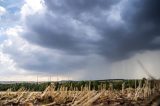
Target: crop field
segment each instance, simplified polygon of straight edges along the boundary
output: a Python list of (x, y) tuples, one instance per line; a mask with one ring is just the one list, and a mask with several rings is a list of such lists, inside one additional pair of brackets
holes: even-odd
[(13, 91), (10, 89), (3, 91), (0, 92), (0, 106), (18, 106), (16, 105), (23, 106), (122, 106), (143, 106), (141, 105), (148, 106), (158, 106), (160, 101), (160, 81), (156, 80), (158, 81), (145, 80), (143, 84), (142, 81), (136, 82), (139, 84), (135, 85), (135, 88), (129, 86), (129, 87), (124, 83), (121, 84), (121, 88), (119, 89), (115, 89), (114, 86), (116, 86), (112, 83), (109, 83), (108, 87), (106, 87), (107, 85), (106, 84), (102, 84), (98, 85), (98, 89), (94, 89), (96, 88), (90, 83), (88, 85), (82, 86), (79, 88), (75, 86), (75, 88), (72, 84), (71, 87), (67, 87), (63, 85), (58, 88), (55, 87), (58, 86), (54, 83), (49, 84), (43, 91), (35, 91), (29, 90), (23, 87), (16, 91)]

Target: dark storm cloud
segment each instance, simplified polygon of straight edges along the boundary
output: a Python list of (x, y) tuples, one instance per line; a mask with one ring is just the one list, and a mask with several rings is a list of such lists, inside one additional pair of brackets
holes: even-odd
[[(105, 10), (109, 8), (114, 4), (120, 1), (118, 0), (75, 0), (77, 1), (73, 0), (69, 0), (67, 1), (63, 0), (59, 1), (57, 0), (47, 1), (45, 0), (45, 3), (49, 11), (50, 10), (54, 12), (62, 13), (67, 14), (65, 13), (74, 14), (73, 17), (78, 17), (80, 14), (87, 13), (93, 13), (98, 14), (97, 12), (100, 10)], [(78, 16), (76, 16), (77, 14)]]
[[(93, 53), (101, 55), (113, 61), (127, 58), (138, 52), (148, 50), (152, 50), (159, 49), (160, 45), (157, 43), (153, 43), (153, 41), (160, 36), (160, 0), (132, 0), (124, 2), (121, 6), (120, 13), (123, 22), (111, 22), (115, 20), (108, 21), (106, 20), (110, 17), (109, 13), (114, 6), (118, 5), (123, 1), (115, 0), (56, 0), (52, 0), (48, 1), (46, 0), (45, 5), (47, 9), (45, 13), (41, 14), (37, 14), (31, 15), (26, 18), (26, 25), (27, 29), (24, 35), (25, 38), (29, 41), (45, 47), (50, 48), (61, 50), (67, 53), (78, 54), (76, 55), (83, 54), (83, 55)], [(115, 14), (113, 10), (113, 16)]]
[[(30, 41), (46, 47), (63, 50), (63, 51), (67, 51), (67, 53), (78, 54), (84, 54), (86, 53), (95, 51), (95, 40), (97, 39), (96, 34), (95, 38), (90, 38), (88, 37), (93, 35), (88, 33), (94, 31), (98, 33), (98, 32), (97, 28), (91, 26), (92, 23), (98, 23), (96, 22), (92, 22), (91, 24), (90, 20), (94, 21), (93, 19), (97, 17), (101, 12), (103, 9), (106, 13), (108, 10), (112, 5), (113, 4), (117, 2), (117, 0), (113, 0), (112, 2), (109, 0), (106, 2), (103, 0), (98, 1), (98, 0), (89, 1), (81, 0), (83, 1), (78, 0), (78, 1), (71, 0), (67, 1), (67, 2), (63, 0), (59, 1), (53, 0), (55, 1), (45, 1), (45, 3), (48, 9), (49, 10), (44, 13), (46, 14), (40, 14), (42, 15), (35, 14), (26, 18), (26, 23), (28, 30), (25, 34), (25, 38), (26, 38)], [(91, 16), (89, 20), (85, 19), (87, 14), (91, 15), (95, 16)], [(88, 25), (87, 23), (86, 21), (88, 21)], [(104, 18), (103, 15), (102, 18)]]
[[(103, 46), (100, 46), (101, 51), (102, 49), (101, 53), (107, 56), (109, 56), (113, 59), (118, 60), (116, 59), (121, 59), (126, 58), (140, 51), (148, 50), (152, 50), (159, 49), (160, 47), (160, 45), (152, 43), (154, 42), (152, 41), (160, 36), (160, 11), (159, 13), (160, 7), (160, 1), (158, 0), (151, 1), (151, 0), (134, 0), (130, 1), (126, 4), (121, 13), (122, 18), (125, 22), (125, 26), (121, 26), (118, 28), (114, 28), (108, 31), (110, 33), (106, 32), (106, 35), (109, 34), (109, 36), (104, 36), (104, 38), (101, 43)], [(107, 48), (105, 49), (106, 46), (104, 45), (108, 45), (107, 41), (106, 43), (106, 38), (109, 38), (111, 43), (111, 47), (109, 49)]]

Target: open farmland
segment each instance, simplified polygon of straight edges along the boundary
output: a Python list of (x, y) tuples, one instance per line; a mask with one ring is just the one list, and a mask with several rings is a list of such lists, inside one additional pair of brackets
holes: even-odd
[[(144, 81), (140, 80), (135, 84), (135, 87), (130, 86), (128, 87), (126, 83), (122, 80), (122, 85), (119, 81), (117, 82), (111, 82), (107, 85), (106, 83), (100, 83), (100, 85), (97, 85), (99, 87), (96, 89), (96, 84), (94, 87), (92, 82), (87, 83), (89, 84), (81, 85), (80, 89), (75, 85), (73, 86), (72, 82), (69, 88), (68, 86), (67, 88), (66, 83), (64, 83), (57, 87), (57, 83), (52, 83), (48, 85), (44, 91), (32, 91), (27, 89), (23, 87), (21, 88), (17, 91), (11, 91), (13, 90), (9, 89), (6, 91), (1, 91), (0, 96), (0, 105), (4, 106), (14, 106), (12, 105), (18, 106), (16, 105), (25, 106), (32, 106), (36, 105), (51, 106), (56, 106), (60, 105), (69, 106), (104, 106), (109, 105), (113, 106), (126, 105), (131, 105), (135, 106), (140, 105), (138, 106), (145, 105), (143, 106), (149, 105), (158, 106), (158, 101), (160, 94), (160, 87), (159, 83), (160, 81), (142, 80)], [(116, 88), (115, 83), (120, 83), (121, 85), (121, 89)], [(79, 82), (74, 82), (77, 83)]]

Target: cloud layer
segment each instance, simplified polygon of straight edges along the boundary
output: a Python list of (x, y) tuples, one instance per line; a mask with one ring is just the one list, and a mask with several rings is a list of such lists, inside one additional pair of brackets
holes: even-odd
[(44, 1), (44, 5), (46, 6), (46, 10), (42, 13), (36, 13), (26, 18), (26, 23), (27, 31), (24, 35), (27, 40), (39, 45), (50, 48), (61, 50), (67, 53), (72, 53), (77, 55), (82, 54), (82, 55), (86, 54), (95, 53), (103, 56), (113, 61), (122, 59), (127, 58), (140, 51), (148, 50), (159, 49), (160, 45), (155, 43), (154, 44), (154, 40), (158, 38), (160, 34), (160, 28), (159, 23), (160, 19), (160, 15), (158, 11), (159, 9), (159, 4), (160, 4), (158, 0), (153, 1), (147, 0), (137, 1), (139, 0), (132, 1), (120, 0), (122, 1), (112, 0), (113, 1), (107, 0), (108, 1), (103, 0), (97, 1), (98, 0), (90, 1), (80, 0), (76, 1), (72, 0), (67, 1), (61, 0), (59, 1), (55, 0), (53, 1)]
[[(70, 73), (71, 76), (78, 79), (84, 79), (123, 78), (140, 78), (146, 75), (137, 63), (137, 59), (142, 59), (143, 63), (148, 65), (149, 60), (152, 65), (147, 67), (152, 70), (155, 70), (155, 74), (160, 66), (158, 62), (160, 43), (160, 13), (158, 12), (160, 9), (160, 1), (158, 0), (151, 1), (151, 0), (75, 0), (36, 0), (34, 4), (32, 0), (26, 0), (20, 8), (18, 5), (8, 6), (3, 5), (7, 15), (4, 16), (12, 22), (6, 24), (0, 25), (1, 29), (0, 38), (0, 52), (2, 57), (7, 57), (8, 64), (12, 64), (12, 68), (8, 69), (12, 71), (19, 70), (17, 73), (22, 74), (22, 73), (36, 75), (37, 73), (41, 75), (47, 75), (60, 73), (65, 74)], [(18, 21), (14, 22), (15, 17), (19, 17)], [(121, 74), (116, 74), (117, 72), (121, 72)], [(146, 59), (149, 55), (151, 58)], [(5, 67), (6, 63), (2, 66)], [(13, 15), (13, 18), (9, 17)], [(129, 75), (132, 73), (133, 76)]]

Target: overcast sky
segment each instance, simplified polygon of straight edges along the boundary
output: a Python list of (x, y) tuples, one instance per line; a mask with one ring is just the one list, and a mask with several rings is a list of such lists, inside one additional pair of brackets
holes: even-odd
[(27, 80), (36, 81), (36, 77), (38, 74), (40, 80), (48, 80), (49, 75), (54, 80), (78, 80), (101, 79), (115, 79), (122, 78), (126, 79), (131, 78), (142, 78), (147, 76), (144, 70), (138, 62), (139, 60), (150, 74), (156, 78), (160, 78), (160, 4), (160, 0), (23, 0), (0, 0), (0, 80)]

